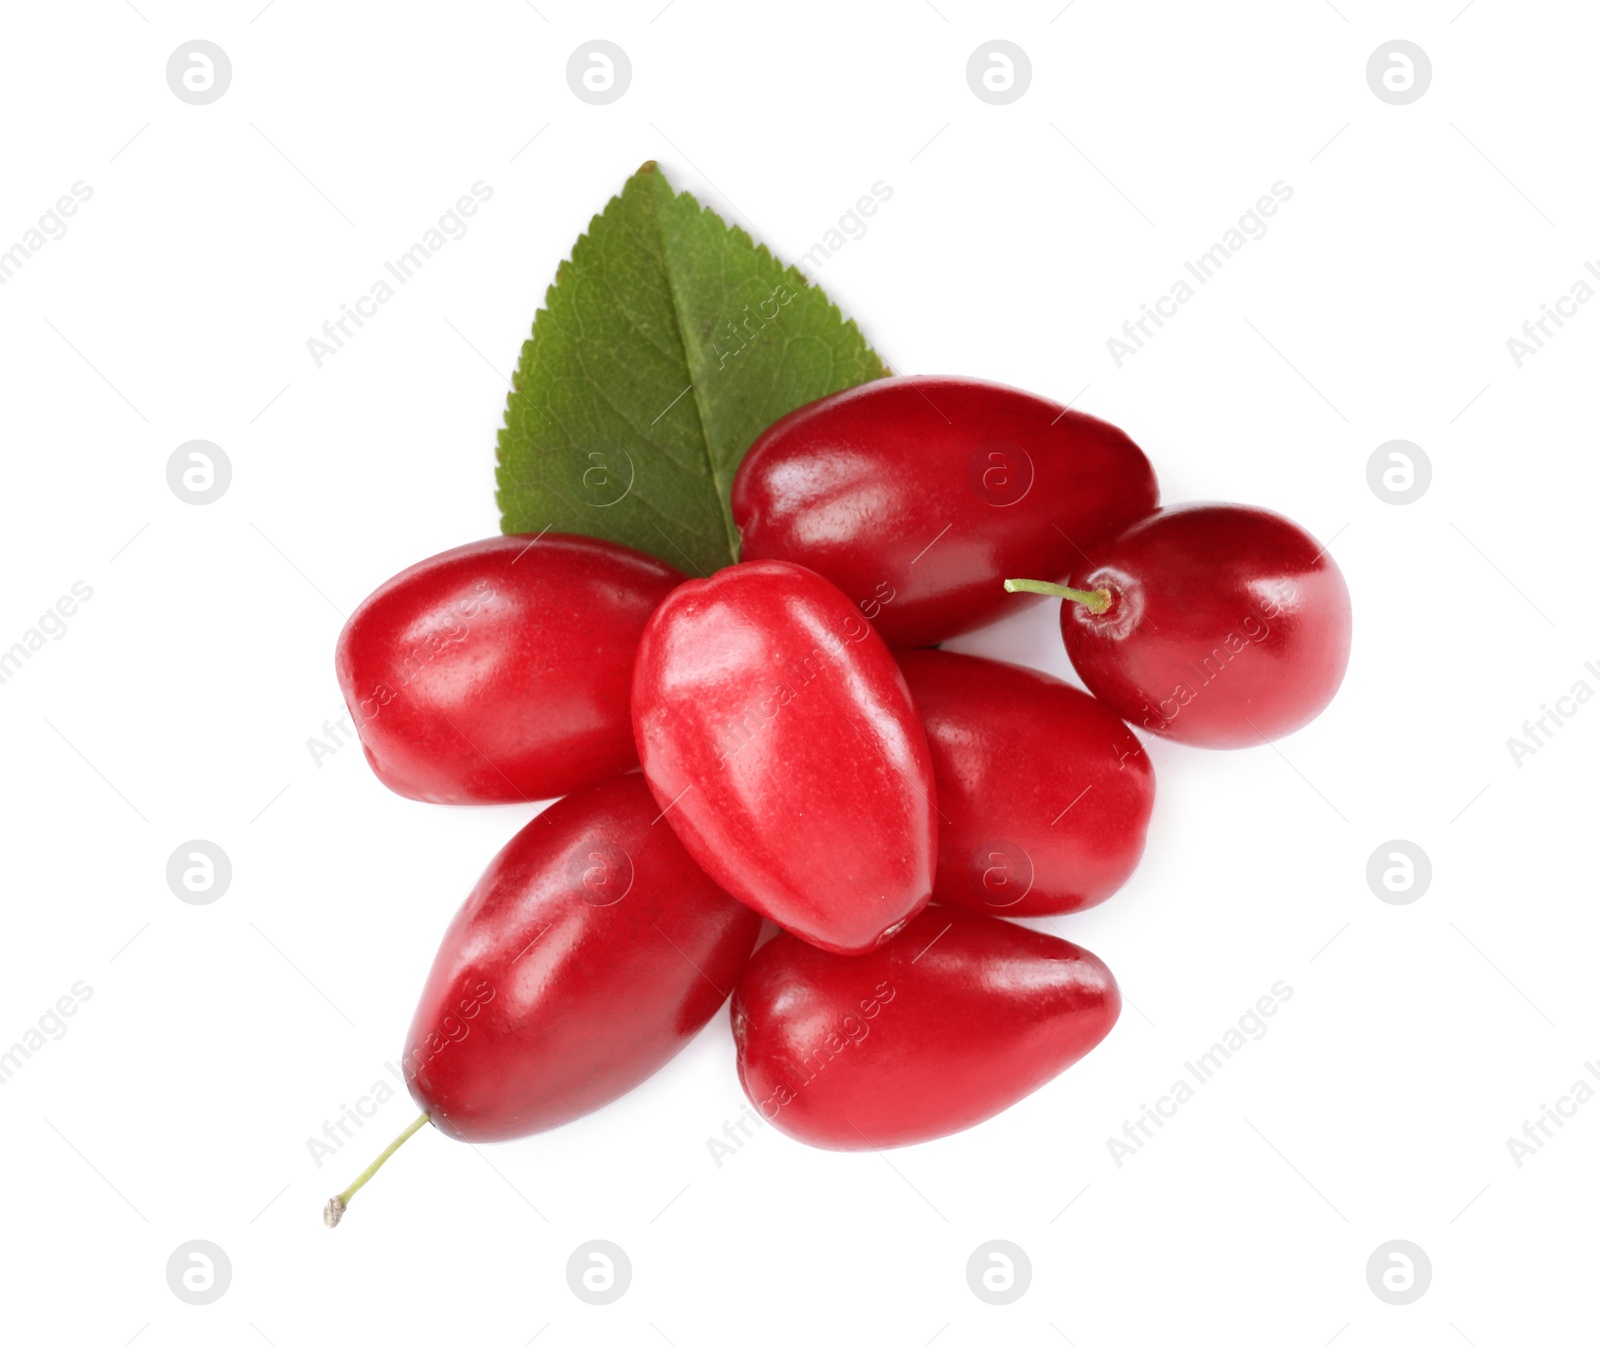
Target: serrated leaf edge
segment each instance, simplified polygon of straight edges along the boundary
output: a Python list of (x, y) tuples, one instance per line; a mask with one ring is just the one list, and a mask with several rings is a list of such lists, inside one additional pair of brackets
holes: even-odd
[[(629, 182), (646, 172), (658, 174), (676, 203), (687, 198), (703, 216), (710, 215), (728, 233), (743, 241), (758, 255), (775, 263), (786, 281), (791, 279), (804, 289), (817, 291), (825, 301), (826, 309), (844, 329), (856, 335), (866, 353), (885, 371), (880, 377), (890, 377), (893, 371), (872, 345), (854, 318), (846, 316), (826, 290), (814, 285), (796, 265), (785, 262), (741, 226), (727, 220), (688, 191), (675, 189), (655, 161), (647, 161), (625, 182), (622, 190), (613, 194), (574, 241), (571, 248), (557, 266), (555, 277), (545, 290), (544, 303), (535, 310), (528, 335), (520, 347), (516, 366), (511, 379), (512, 391), (507, 394), (501, 426), (496, 435), (496, 504), (504, 526), (508, 488), (503, 476), (506, 466), (507, 443), (513, 399), (524, 392), (521, 379), (536, 341), (538, 320), (551, 308), (553, 295), (561, 282), (564, 267), (571, 265), (578, 248), (588, 239), (609, 209), (620, 202)], [(716, 487), (731, 550), (730, 563), (739, 561), (740, 538), (732, 516), (729, 491), (725, 491), (710, 456), (710, 438), (705, 432), (705, 416), (697, 395), (693, 400), (702, 429), (701, 439), (707, 446), (709, 476)], [(673, 305), (675, 321), (679, 321), (678, 335), (687, 360), (688, 347), (679, 319), (680, 307), (674, 290)], [(659, 230), (659, 210), (655, 213)], [(669, 268), (668, 283), (673, 284)]]

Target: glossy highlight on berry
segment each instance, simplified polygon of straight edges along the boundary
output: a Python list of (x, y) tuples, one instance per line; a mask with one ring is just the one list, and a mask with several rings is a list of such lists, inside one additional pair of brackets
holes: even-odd
[(547, 533), (484, 539), (431, 557), (394, 576), (360, 604), (339, 635), (335, 663), (339, 684), (368, 761), (384, 785), (409, 798), (438, 803), (494, 803), (543, 800), (585, 787), (635, 766), (629, 707), (632, 659), (645, 624), (657, 604), (684, 577), (669, 566), (630, 548), (593, 538)]
[(1329, 704), (1343, 679), (1351, 647), (1351, 605), (1344, 579), (1327, 549), (1285, 517), (1254, 507), (1199, 503), (1164, 508), (1105, 541), (1071, 571), (1067, 587), (1041, 586), (1063, 597), (1060, 619), (1063, 640), (1074, 667), (1094, 696), (1141, 729), (1198, 746), (1246, 748), (1302, 728)]
[(1019, 917), (1068, 913), (1103, 902), (1128, 880), (1141, 858), (1155, 797), (1155, 773), (1136, 735), (1113, 711), (1077, 688), (1037, 670), (949, 651), (917, 650), (897, 655), (928, 737), (940, 817), (940, 845), (934, 900), (996, 915)]
[(652, 826), (657, 810), (642, 777), (632, 773), (573, 794), (533, 818), (495, 856), (445, 932), (418, 1004), (402, 1056), (402, 1075), (422, 1113), (347, 1189), (330, 1200), (323, 1215), (330, 1228), (339, 1224), (351, 1200), (396, 1150), (427, 1122), (445, 1135), (473, 1143), (513, 1139), (564, 1124), (613, 1101), (661, 1068), (699, 1032), (727, 998), (759, 935), (761, 918), (720, 891), (692, 862), (669, 830)]
[(640, 646), (634, 677), (633, 712), (640, 762), (665, 819), (697, 862), (728, 892), (800, 937), (836, 953), (860, 953), (877, 945), (923, 907), (931, 893), (937, 844), (933, 776), (926, 738), (894, 658), (867, 621), (827, 580), (796, 564), (766, 561), (743, 563), (677, 588), (653, 615)]
[(659, 1069), (707, 1022), (730, 992), (759, 932), (760, 918), (722, 892), (691, 860), (670, 830), (652, 825), (659, 812), (642, 777), (632, 773), (570, 796), (537, 815), (495, 856), (443, 937), (407, 1039), (402, 1065), (411, 1094), (436, 1128), (460, 1140), (505, 1140), (562, 1124), (608, 1103)]
[(802, 407), (773, 424), (753, 444), (734, 479), (731, 500), (744, 560), (783, 559), (810, 567), (843, 590), (893, 648), (929, 645), (994, 620), (1019, 600), (1006, 600), (1000, 582), (1013, 574), (1059, 580), (1096, 538), (1149, 512), (1158, 502), (1156, 479), (1144, 454), (1124, 431), (1031, 393), (973, 379), (936, 376), (900, 376), (869, 382)]
[(839, 958), (785, 934), (764, 945), (751, 960), (734, 995), (731, 1017), (741, 1085), (764, 1119), (792, 1138), (829, 1150), (881, 1149), (935, 1139), (980, 1123), (1044, 1085), (1095, 1047), (1110, 1031), (1120, 1012), (1121, 996), (1109, 969), (1094, 955), (1064, 940), (994, 917), (934, 906), (911, 921), (894, 939), (860, 958)]

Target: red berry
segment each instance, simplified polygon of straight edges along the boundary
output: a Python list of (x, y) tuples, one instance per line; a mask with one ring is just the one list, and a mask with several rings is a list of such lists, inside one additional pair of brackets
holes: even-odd
[(691, 855), (726, 891), (805, 940), (838, 953), (861, 953), (893, 933), (929, 900), (937, 844), (931, 765), (925, 738), (900, 672), (886, 646), (846, 597), (820, 576), (798, 565), (771, 561), (740, 564), (675, 589), (652, 617), (641, 642), (634, 678), (633, 711), (639, 758), (662, 812)]
[(743, 1089), (767, 1121), (795, 1139), (829, 1149), (883, 1148), (931, 1140), (980, 1123), (1026, 1096), (1086, 1054), (1105, 1037), (1118, 1017), (1121, 997), (1110, 971), (1096, 956), (1068, 942), (1003, 920), (954, 909), (932, 908), (919, 915), (892, 941), (857, 959), (836, 958), (787, 935), (771, 940), (751, 959), (734, 994), (731, 1019)]
[(436, 1128), (471, 1142), (509, 1139), (562, 1124), (608, 1103), (658, 1070), (712, 1017), (730, 991), (760, 932), (760, 918), (722, 892), (694, 864), (668, 828), (651, 825), (659, 812), (642, 777), (629, 774), (561, 800), (526, 825), (493, 860), (444, 935), (408, 1035), (404, 1067), (411, 1093)]
[(919, 650), (897, 656), (929, 741), (941, 823), (934, 900), (996, 914), (1030, 916), (1070, 912), (1102, 902), (1128, 879), (1141, 857), (1155, 796), (1154, 771), (1139, 741), (1116, 714), (1080, 690), (1046, 674), (1028, 668), (950, 652)]
[(1311, 721), (1331, 700), (1343, 679), (1350, 651), (1351, 611), (1348, 590), (1336, 563), (1316, 541), (1291, 521), (1260, 508), (1194, 503), (1161, 510), (1092, 550), (1092, 561), (1081, 561), (1068, 581), (1074, 590), (1104, 595), (1097, 602), (1064, 602), (1060, 618), (1063, 639), (1074, 666), (1090, 691), (1119, 714), (1146, 729), (1187, 743), (1215, 747), (1252, 746), (1288, 733)]
[(339, 635), (335, 671), (368, 760), (384, 785), (407, 797), (439, 803), (482, 803), (545, 799), (573, 791), (629, 769), (635, 762), (629, 707), (632, 660), (649, 613), (684, 576), (670, 567), (634, 550), (597, 539), (548, 534), (487, 538), (426, 559), (389, 580), (359, 606)]
[(1118, 528), (1155, 507), (1159, 495), (1150, 465), (1138, 447), (1117, 428), (1022, 391), (969, 379), (908, 375), (876, 381), (812, 402), (774, 423), (753, 443), (734, 479), (731, 508), (742, 537), (742, 559), (782, 558), (808, 566), (840, 587), (893, 647), (927, 645), (985, 624), (1006, 608), (1000, 582), (1013, 574), (1059, 579), (1098, 535)]

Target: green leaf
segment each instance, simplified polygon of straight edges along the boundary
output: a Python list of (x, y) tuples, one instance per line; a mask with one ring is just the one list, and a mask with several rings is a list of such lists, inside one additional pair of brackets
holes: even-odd
[(686, 193), (676, 194), (653, 163), (646, 163), (574, 244), (524, 345), (499, 440), (498, 501), (505, 533), (536, 533), (545, 528), (600, 537), (634, 546), (692, 574), (707, 574), (738, 559), (739, 540), (728, 501), (732, 480), (743, 455), (759, 433), (780, 416), (817, 398), (886, 375), (885, 366), (823, 292)]

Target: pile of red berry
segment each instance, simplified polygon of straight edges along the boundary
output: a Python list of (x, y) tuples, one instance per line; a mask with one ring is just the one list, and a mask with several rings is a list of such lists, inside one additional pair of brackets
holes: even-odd
[[(1108, 1033), (1121, 1007), (1114, 977), (1093, 953), (1000, 916), (1052, 916), (1103, 902), (1139, 862), (1155, 792), (1150, 761), (1130, 727), (1217, 748), (1260, 743), (1303, 726), (1332, 699), (1347, 665), (1352, 614), (1343, 577), (1327, 553), (1291, 521), (1259, 509), (1209, 503), (1163, 508), (1146, 455), (1117, 428), (1032, 395), (960, 378), (896, 377), (866, 384), (793, 411), (755, 440), (732, 483), (729, 528), (740, 536), (742, 562), (699, 580), (612, 541), (551, 533), (485, 539), (426, 560), (388, 581), (359, 607), (338, 640), (337, 674), (373, 770), (395, 792), (443, 804), (561, 799), (520, 830), (490, 864), (445, 935), (409, 1033), (403, 1073), (426, 1121), (464, 1141), (504, 1140), (563, 1124), (616, 1098), (663, 1066), (731, 996), (740, 1083), (767, 1121), (800, 1141), (835, 1149), (897, 1146), (942, 1136), (988, 1119), (1076, 1062)], [(1089, 694), (1036, 670), (931, 648), (1044, 594), (1062, 597), (1061, 637)], [(372, 1168), (327, 1207), (333, 1224)], [(753, 955), (764, 916), (783, 930)]]

